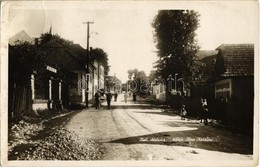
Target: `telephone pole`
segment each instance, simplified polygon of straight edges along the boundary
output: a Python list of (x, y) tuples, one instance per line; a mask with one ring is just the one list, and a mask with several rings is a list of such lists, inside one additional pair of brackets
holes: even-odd
[(83, 22), (83, 24), (87, 24), (87, 67), (86, 74), (87, 72), (86, 79), (87, 83), (86, 88), (86, 101), (85, 99), (86, 103), (86, 107), (88, 107), (88, 101), (89, 95), (88, 97), (89, 89), (89, 81), (90, 77), (89, 68), (89, 40), (90, 36), (89, 31), (89, 25), (94, 23), (95, 22), (86, 21), (88, 22)]

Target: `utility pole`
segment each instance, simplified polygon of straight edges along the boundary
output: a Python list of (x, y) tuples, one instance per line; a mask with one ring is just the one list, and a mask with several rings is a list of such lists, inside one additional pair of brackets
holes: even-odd
[(86, 77), (87, 75), (86, 79), (87, 83), (86, 88), (86, 107), (88, 107), (88, 100), (89, 96), (88, 98), (89, 88), (89, 82), (90, 74), (89, 70), (90, 72), (89, 67), (89, 36), (90, 38), (89, 29), (89, 25), (94, 23), (95, 22), (91, 22), (87, 21), (88, 22), (83, 22), (83, 24), (87, 24), (87, 68), (86, 73), (87, 73)]

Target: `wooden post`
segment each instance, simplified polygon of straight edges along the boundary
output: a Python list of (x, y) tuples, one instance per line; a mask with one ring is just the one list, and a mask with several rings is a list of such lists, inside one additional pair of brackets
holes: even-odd
[(51, 110), (53, 108), (52, 103), (52, 81), (50, 78), (49, 83), (49, 94), (50, 106), (49, 106)]
[(35, 98), (35, 81), (34, 74), (32, 74), (31, 77), (31, 86), (32, 96), (32, 100), (36, 99)]
[(60, 80), (59, 85), (59, 98), (60, 108), (63, 109), (63, 105), (62, 96), (62, 80)]
[(85, 73), (81, 73), (81, 87), (82, 99), (82, 103), (85, 102), (86, 98), (86, 89), (85, 84), (86, 86), (85, 82), (86, 80), (84, 74)]
[(61, 88), (62, 90), (61, 85), (62, 87), (61, 82), (63, 81), (60, 81), (59, 84), (59, 100), (61, 100)]

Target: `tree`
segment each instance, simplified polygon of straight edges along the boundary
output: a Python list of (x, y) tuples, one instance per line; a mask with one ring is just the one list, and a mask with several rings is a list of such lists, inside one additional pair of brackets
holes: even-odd
[(198, 78), (199, 66), (197, 62), (196, 54), (199, 48), (199, 47), (195, 38), (196, 34), (195, 32), (199, 26), (199, 14), (192, 10), (160, 10), (154, 20), (152, 25), (154, 29), (154, 37), (158, 51), (158, 55), (159, 59), (156, 65), (157, 71), (160, 76), (165, 79), (171, 74), (178, 73), (178, 76), (185, 78), (188, 82), (192, 82)]
[(55, 35), (48, 33), (43, 33), (42, 35), (41, 33), (40, 39), (41, 43), (46, 43), (50, 41), (52, 41), (60, 43), (64, 45), (69, 45), (69, 46), (74, 44), (73, 41), (65, 39), (61, 37), (57, 34), (53, 34)]
[(155, 80), (156, 77), (157, 79), (157, 75), (156, 70), (151, 70), (149, 75), (149, 79), (151, 82)]
[(139, 71), (139, 70), (135, 68), (136, 69), (128, 70), (128, 74), (130, 86), (131, 90), (139, 94), (146, 94), (149, 90), (149, 81), (147, 76), (143, 70)]
[(134, 68), (136, 69), (129, 70), (127, 71), (128, 75), (128, 77), (131, 81), (132, 77), (135, 77), (138, 72), (138, 69)]
[(28, 81), (24, 78), (28, 78), (31, 75), (33, 71), (37, 71), (41, 70), (46, 67), (45, 60), (45, 55), (48, 53), (46, 51), (34, 45), (27, 43), (22, 43), (22, 44), (14, 46), (9, 46), (9, 70), (10, 76), (9, 74), (9, 79), (16, 83), (20, 83), (22, 85), (26, 85), (22, 82), (26, 82)]
[(96, 60), (101, 63), (104, 67), (105, 71), (105, 75), (107, 75), (109, 71), (108, 57), (107, 53), (102, 49), (100, 48), (96, 48), (92, 50), (91, 50), (89, 54), (90, 54), (90, 60), (92, 61)]
[[(20, 119), (26, 114), (36, 114), (32, 110), (31, 105), (32, 101), (31, 90), (31, 75), (35, 72), (42, 71), (46, 67), (45, 62), (45, 57), (44, 55), (48, 54), (48, 53), (35, 45), (28, 43), (23, 43), (13, 46), (9, 46), (9, 57), (8, 64), (9, 62), (8, 79), (8, 111), (9, 119), (15, 118), (16, 119)], [(35, 86), (36, 87), (38, 83), (36, 81)]]
[[(175, 80), (174, 75), (178, 72), (178, 78), (183, 78), (185, 81), (185, 86), (190, 88), (200, 79), (202, 75), (200, 72), (202, 67), (201, 62), (197, 60), (197, 56), (196, 55), (199, 49), (199, 47), (196, 38), (196, 34), (195, 32), (199, 26), (199, 14), (192, 10), (160, 10), (155, 17), (152, 25), (154, 29), (154, 38), (158, 52), (158, 56), (159, 58), (155, 66), (157, 70), (156, 72), (160, 77), (166, 81), (171, 74)], [(166, 101), (169, 102), (170, 93), (169, 90), (169, 84), (171, 83), (166, 82)], [(176, 85), (178, 90), (180, 83)]]

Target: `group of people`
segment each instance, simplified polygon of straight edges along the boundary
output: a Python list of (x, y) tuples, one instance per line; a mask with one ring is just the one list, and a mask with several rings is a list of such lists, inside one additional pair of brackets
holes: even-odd
[[(106, 99), (107, 103), (107, 106), (110, 111), (111, 107), (111, 103), (112, 97), (113, 96), (111, 92), (109, 91), (111, 90), (107, 90), (106, 95), (105, 93), (106, 97), (106, 98), (104, 97), (98, 89), (97, 92), (95, 94), (95, 107), (96, 109), (100, 109), (101, 105), (101, 101)], [(118, 93), (119, 92), (115, 92), (114, 95), (114, 99), (115, 103), (117, 101)]]
[[(208, 123), (208, 119), (210, 114), (209, 113), (208, 107), (207, 100), (202, 98), (200, 102), (200, 123), (204, 123), (206, 126)], [(181, 120), (185, 120), (185, 116), (187, 115), (187, 112), (185, 108), (185, 105), (182, 105), (180, 109)]]
[[(115, 103), (117, 101), (118, 93), (119, 92), (115, 92), (112, 96), (112, 94), (109, 89), (106, 94), (105, 93), (106, 97), (105, 99), (104, 94), (100, 94), (102, 93), (98, 90), (95, 94), (95, 105), (96, 109), (100, 109), (101, 105), (101, 101), (106, 99), (107, 102), (107, 106), (110, 111), (111, 107), (111, 103), (112, 97), (114, 94), (114, 99)], [(207, 100), (202, 98), (200, 102), (200, 123), (202, 123), (202, 122), (206, 125), (208, 124), (208, 120), (209, 114)], [(185, 115), (186, 117), (187, 112), (185, 108), (185, 105), (182, 105), (180, 111), (181, 116), (181, 120), (185, 120)], [(131, 97), (131, 94), (130, 93), (126, 91), (124, 94), (124, 100), (126, 104), (127, 102), (127, 100), (130, 95)], [(133, 100), (135, 103), (136, 99), (136, 93), (133, 93)]]
[[(113, 95), (114, 97), (114, 101), (117, 102), (118, 93), (120, 92), (116, 92), (112, 94), (109, 89), (106, 93), (102, 93), (102, 91), (98, 90), (97, 90), (94, 96), (95, 96), (95, 107), (97, 110), (101, 108), (101, 104), (103, 100), (106, 100), (108, 109), (110, 110), (111, 108), (111, 103)], [(128, 97), (131, 96), (130, 92), (125, 92), (124, 95), (124, 102), (127, 103)], [(136, 99), (136, 93), (133, 93), (133, 100), (135, 103)]]

